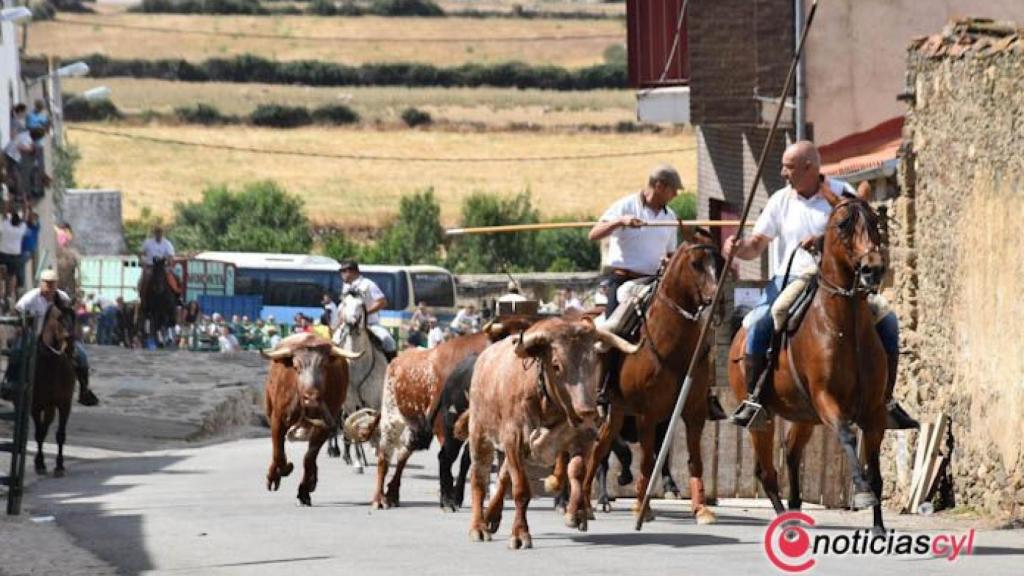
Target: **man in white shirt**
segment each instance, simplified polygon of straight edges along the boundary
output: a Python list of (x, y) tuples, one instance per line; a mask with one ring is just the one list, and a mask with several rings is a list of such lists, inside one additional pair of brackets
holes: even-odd
[(366, 308), (368, 329), (379, 339), (382, 348), (389, 361), (397, 354), (397, 346), (391, 332), (381, 325), (379, 311), (387, 307), (388, 302), (386, 297), (378, 285), (371, 280), (361, 275), (357, 261), (349, 260), (342, 263), (340, 271), (343, 282), (341, 299), (346, 294), (351, 293), (362, 299)]
[(470, 304), (460, 309), (450, 324), (451, 330), (457, 334), (462, 335), (475, 333), (479, 328), (479, 317), (474, 304)]
[[(40, 276), (40, 286), (26, 292), (16, 303), (15, 308), (19, 313), (35, 316), (34, 332), (37, 337), (41, 333), (46, 313), (52, 303), (58, 300), (62, 306), (71, 306), (71, 299), (67, 294), (57, 288), (58, 278), (57, 273), (53, 270), (49, 269), (43, 271)], [(98, 399), (89, 388), (89, 372), (88, 359), (85, 349), (79, 341), (74, 340), (75, 356), (74, 360), (76, 376), (79, 383), (79, 395), (78, 402), (86, 406), (93, 406), (99, 403)], [(15, 362), (10, 362), (8, 369), (8, 375), (16, 373)]]
[(427, 338), (427, 347), (432, 349), (441, 343), (445, 341), (445, 337), (443, 329), (439, 326), (436, 318), (432, 317), (428, 321), (429, 330)]
[[(142, 287), (146, 285), (150, 278), (155, 260), (160, 259), (164, 260), (169, 265), (171, 260), (175, 255), (175, 250), (173, 244), (164, 236), (162, 227), (158, 225), (152, 229), (152, 237), (146, 239), (143, 243), (141, 249), (141, 261), (143, 268), (143, 273), (138, 288), (141, 296)], [(167, 273), (170, 274), (170, 266), (166, 266)], [(176, 288), (176, 283), (169, 283)]]
[[(784, 287), (782, 283), (790, 256), (794, 253), (794, 268), (807, 268), (812, 263), (800, 263), (811, 257), (804, 251), (824, 235), (832, 208), (819, 189), (827, 185), (836, 196), (855, 195), (854, 190), (846, 183), (820, 175), (820, 157), (812, 142), (800, 141), (788, 146), (782, 157), (782, 175), (789, 184), (771, 196), (756, 223), (751, 235), (738, 240), (733, 235), (726, 240), (724, 248), (726, 255), (735, 250), (737, 258), (748, 260), (758, 258), (768, 249), (773, 276), (758, 306), (747, 315), (743, 323), (748, 331), (744, 363), (749, 397), (732, 416), (732, 421), (739, 426), (747, 426), (757, 413), (759, 401), (753, 394), (757, 381), (768, 365), (766, 355), (774, 330), (770, 307)], [(891, 428), (916, 428), (917, 424), (892, 398), (898, 358), (898, 321), (894, 313), (890, 313), (875, 325), (887, 354), (890, 369), (886, 392)]]
[(332, 332), (337, 328), (340, 321), (339, 309), (337, 304), (333, 300), (329, 294), (324, 293), (322, 297), (322, 305), (325, 312), (329, 314), (329, 326)]
[[(678, 217), (668, 205), (678, 194), (682, 186), (680, 175), (671, 165), (659, 165), (650, 172), (646, 187), (640, 191), (622, 198), (610, 206), (589, 233), (589, 238), (594, 241), (609, 238), (608, 255), (611, 272), (607, 279), (607, 303), (605, 307), (605, 317), (609, 318), (619, 304), (617, 290), (626, 281), (656, 275), (663, 261), (675, 251), (678, 240), (678, 228), (669, 226), (643, 227), (644, 222), (661, 221), (678, 222)], [(607, 387), (617, 385), (619, 362), (618, 354), (609, 354), (608, 372), (613, 382), (603, 383), (601, 396), (605, 397)], [(720, 420), (726, 417), (715, 396), (708, 394), (709, 420)]]

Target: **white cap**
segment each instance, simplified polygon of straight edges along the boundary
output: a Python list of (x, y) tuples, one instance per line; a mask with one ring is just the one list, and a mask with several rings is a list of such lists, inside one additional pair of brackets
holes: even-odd
[(58, 282), (58, 277), (57, 272), (52, 269), (45, 269), (40, 275), (40, 281), (47, 282)]

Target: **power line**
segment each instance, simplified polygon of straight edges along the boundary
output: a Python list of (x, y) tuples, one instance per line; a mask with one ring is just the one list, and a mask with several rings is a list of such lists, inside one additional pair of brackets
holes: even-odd
[(233, 32), (193, 29), (185, 29), (125, 24), (86, 19), (67, 20), (56, 17), (53, 21), (58, 24), (86, 27), (110, 28), (162, 33), (187, 34), (225, 38), (237, 37), (270, 40), (351, 43), (381, 43), (385, 42), (426, 43), (494, 43), (551, 42), (608, 39), (622, 40), (622, 35), (612, 34), (594, 34), (537, 36), (525, 37), (521, 36), (448, 38), (438, 37), (414, 37), (410, 36), (394, 37), (311, 36), (259, 33)]
[(696, 146), (625, 152), (615, 152), (573, 155), (521, 157), (432, 157), (367, 155), (291, 150), (269, 149), (256, 147), (215, 144), (168, 138), (162, 138), (68, 124), (68, 129), (78, 131), (128, 139), (170, 145), (176, 145), (237, 152), (242, 152), (269, 155), (360, 161), (437, 163), (516, 163), (589, 160), (660, 155), (686, 152), (695, 150)]

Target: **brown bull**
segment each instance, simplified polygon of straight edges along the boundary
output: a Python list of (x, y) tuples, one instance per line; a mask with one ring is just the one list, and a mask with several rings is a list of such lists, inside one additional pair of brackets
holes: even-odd
[[(530, 548), (532, 544), (525, 513), (531, 496), (525, 465), (527, 461), (550, 466), (561, 451), (569, 454), (570, 497), (566, 513), (566, 525), (586, 531), (587, 507), (582, 488), (584, 469), (583, 455), (591, 451), (598, 427), (597, 394), (601, 373), (599, 353), (614, 347), (626, 353), (635, 353), (636, 347), (609, 332), (597, 329), (589, 319), (569, 320), (555, 318), (538, 322), (522, 335), (496, 344), (481, 353), (474, 370), (470, 392), (469, 439), (472, 461), (471, 472), (472, 514), (470, 537), (478, 541), (489, 540), (500, 524), (505, 492), (511, 482), (516, 510), (510, 542), (511, 549)], [(484, 514), (483, 501), (495, 450), (504, 451), (506, 458), (499, 473), (497, 488)]]
[[(414, 451), (426, 449), (434, 435), (443, 443), (443, 416), (436, 411), (446, 379), (460, 362), (468, 356), (479, 353), (494, 341), (529, 326), (531, 319), (517, 317), (488, 325), (482, 332), (458, 337), (440, 344), (432, 349), (411, 348), (404, 351), (388, 365), (380, 414), (365, 409), (346, 420), (346, 435), (353, 440), (365, 441), (379, 434), (377, 454), (377, 482), (371, 506), (380, 509), (399, 506), (401, 477), (405, 466)], [(397, 461), (395, 470), (385, 492), (385, 482), (391, 458), (397, 451)], [(360, 418), (371, 419), (368, 423), (356, 424)]]
[(288, 462), (284, 447), (285, 437), (290, 429), (308, 435), (308, 446), (304, 459), (304, 469), (297, 496), (302, 505), (311, 506), (310, 494), (315, 490), (317, 482), (317, 456), (322, 445), (334, 429), (334, 415), (339, 413), (347, 392), (348, 382), (348, 370), (347, 359), (360, 357), (313, 334), (296, 334), (282, 340), (274, 350), (260, 354), (272, 361), (265, 386), (265, 411), (272, 430), (273, 457), (267, 476), (267, 489), (277, 491), (281, 477), (291, 474), (294, 465)]

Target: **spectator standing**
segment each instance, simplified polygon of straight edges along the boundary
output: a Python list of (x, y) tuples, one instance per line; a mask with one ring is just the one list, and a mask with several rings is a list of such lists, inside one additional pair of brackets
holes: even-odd
[(570, 289), (566, 291), (566, 296), (564, 302), (563, 312), (567, 312), (571, 311), (582, 312), (584, 308), (582, 303), (573, 290)]
[(443, 331), (439, 325), (437, 319), (432, 317), (428, 321), (429, 331), (427, 337), (427, 348), (434, 348), (445, 340), (445, 336)]
[(222, 324), (219, 329), (220, 334), (218, 340), (219, 349), (221, 353), (237, 352), (241, 351), (241, 347), (236, 337), (231, 332), (228, 326), (224, 324)]
[(322, 295), (322, 305), (325, 311), (329, 314), (327, 326), (333, 331), (337, 327), (339, 320), (339, 313), (338, 306), (327, 292)]
[(45, 102), (38, 98), (34, 103), (34, 109), (26, 115), (25, 122), (27, 129), (31, 130), (36, 129), (40, 131), (40, 136), (35, 140), (39, 140), (49, 132), (51, 125), (49, 115), (46, 109)]
[(313, 333), (327, 340), (331, 340), (331, 326), (330, 328), (331, 314), (326, 308), (320, 318), (318, 323), (312, 327)]
[(34, 167), (34, 155), (36, 150), (35, 137), (41, 136), (40, 129), (31, 129), (14, 135), (4, 149), (7, 172), (7, 182), (10, 199), (20, 201), (26, 199), (28, 195), (32, 171)]
[(281, 340), (277, 327), (273, 324), (269, 324), (267, 328), (267, 341), (271, 349), (276, 348)]
[(36, 266), (36, 256), (40, 227), (38, 215), (30, 208), (26, 208), (27, 212), (26, 217), (26, 230), (22, 240), (21, 255), (21, 268), (24, 272), (25, 265), (29, 265), (29, 274), (33, 274)]
[(8, 279), (6, 296), (13, 297), (17, 295), (17, 288), (24, 285), (24, 269), (22, 265), (22, 243), (27, 227), (20, 214), (12, 208), (9, 201), (3, 220), (0, 224), (0, 263), (6, 268)]
[(27, 107), (24, 103), (18, 103), (13, 108), (11, 114), (10, 136), (13, 138), (15, 135), (28, 130), (26, 122), (28, 112)]

